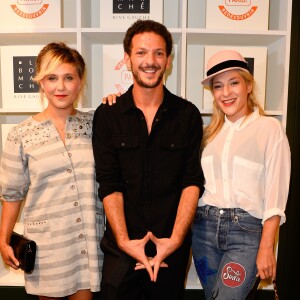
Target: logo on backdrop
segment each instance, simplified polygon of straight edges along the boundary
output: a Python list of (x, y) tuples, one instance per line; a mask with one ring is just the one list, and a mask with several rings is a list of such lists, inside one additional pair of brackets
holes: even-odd
[(231, 263), (226, 264), (223, 269), (221, 275), (222, 273), (222, 281), (224, 285), (230, 287), (234, 288), (242, 285), (244, 281), (246, 276), (246, 272), (245, 268), (241, 265), (237, 263), (233, 262), (229, 262)]
[(16, 56), (14, 57), (13, 58), (13, 65), (14, 87), (14, 93), (36, 93), (40, 90), (39, 89), (38, 85), (33, 81), (34, 75), (35, 77), (35, 64), (36, 56)]
[(11, 4), (11, 7), (13, 10), (19, 17), (27, 19), (32, 19), (37, 18), (44, 14), (47, 10), (49, 6), (49, 4), (43, 4), (43, 0), (14, 0), (15, 4)]
[(258, 7), (259, 6), (253, 6), (252, 4), (252, 0), (226, 0), (224, 1), (224, 5), (220, 5), (219, 8), (222, 14), (226, 17), (232, 20), (241, 21), (242, 21), (251, 17), (256, 11)]
[(115, 83), (115, 86), (118, 91), (122, 94), (129, 88), (127, 87), (133, 83), (132, 72), (128, 70), (124, 59), (122, 59), (122, 60), (118, 62), (114, 69), (116, 71), (120, 73), (120, 83)]
[(127, 14), (135, 14), (146, 13), (150, 13), (150, 0), (113, 0), (113, 13), (116, 14)]

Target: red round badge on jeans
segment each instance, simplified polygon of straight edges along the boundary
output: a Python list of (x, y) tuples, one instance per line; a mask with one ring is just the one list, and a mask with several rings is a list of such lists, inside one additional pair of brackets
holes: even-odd
[(222, 281), (225, 286), (231, 287), (233, 288), (238, 287), (242, 285), (245, 279), (246, 275), (246, 271), (244, 267), (237, 263), (231, 262), (227, 264), (223, 267), (222, 274)]

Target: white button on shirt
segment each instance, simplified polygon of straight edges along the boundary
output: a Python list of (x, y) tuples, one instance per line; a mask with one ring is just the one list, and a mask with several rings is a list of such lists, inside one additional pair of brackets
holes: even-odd
[(290, 149), (286, 135), (279, 121), (272, 117), (260, 116), (257, 108), (253, 113), (245, 119), (244, 117), (233, 123), (226, 118), (223, 127), (216, 137), (207, 145), (202, 154), (201, 162), (206, 181), (204, 194), (199, 201), (199, 207), (206, 204), (222, 208), (239, 208), (243, 209), (253, 216), (262, 219), (262, 223), (267, 219), (274, 215), (281, 215), (281, 224), (285, 222), (285, 210), (288, 194), (291, 164), (290, 161)]

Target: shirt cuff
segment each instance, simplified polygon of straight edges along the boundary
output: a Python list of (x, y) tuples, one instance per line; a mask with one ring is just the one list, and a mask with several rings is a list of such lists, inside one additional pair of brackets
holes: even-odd
[(268, 210), (264, 212), (262, 222), (263, 225), (265, 221), (273, 216), (277, 215), (281, 217), (280, 221), (280, 225), (281, 225), (286, 222), (286, 216), (283, 210), (282, 210), (278, 208), (271, 208), (273, 209), (268, 209)]

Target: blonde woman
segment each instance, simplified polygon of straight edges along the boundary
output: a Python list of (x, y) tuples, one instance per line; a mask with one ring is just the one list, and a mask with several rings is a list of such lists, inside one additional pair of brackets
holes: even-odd
[(0, 196), (3, 201), (0, 236), (0, 248), (4, 263), (17, 270), (19, 265), (9, 244), (10, 237), (19, 213), (21, 204), (24, 200), (24, 235), (37, 243), (37, 255), (33, 273), (25, 275), (25, 286), (27, 293), (38, 295), (40, 300), (54, 299), (91, 300), (94, 292), (100, 290), (102, 255), (99, 245), (103, 229), (103, 213), (102, 204), (96, 200), (96, 187), (92, 146), (92, 113), (84, 113), (76, 110), (73, 104), (81, 98), (85, 84), (86, 76), (85, 62), (80, 54), (63, 43), (50, 43), (41, 50), (37, 58), (35, 80), (40, 86), (42, 98), (47, 98), (48, 102), (46, 109), (16, 126), (9, 133), (2, 157), (0, 169)]
[(193, 240), (192, 244), (194, 261), (198, 275), (205, 292), (206, 299), (219, 299), (226, 300), (237, 299), (241, 300), (246, 298), (257, 279), (276, 278), (276, 261), (274, 253), (276, 234), (280, 225), (285, 222), (285, 209), (288, 195), (290, 172), (290, 150), (286, 135), (280, 123), (274, 118), (265, 116), (254, 94), (254, 80), (249, 71), (246, 60), (240, 53), (230, 50), (223, 50), (212, 56), (208, 62), (207, 69), (207, 76), (201, 83), (210, 89), (214, 98), (212, 121), (205, 129), (202, 145), (202, 153), (201, 162), (206, 182), (205, 191), (199, 202), (193, 226)]

